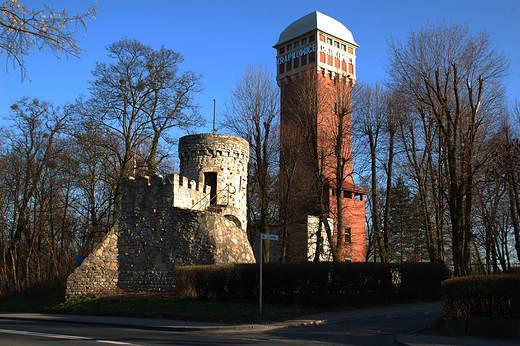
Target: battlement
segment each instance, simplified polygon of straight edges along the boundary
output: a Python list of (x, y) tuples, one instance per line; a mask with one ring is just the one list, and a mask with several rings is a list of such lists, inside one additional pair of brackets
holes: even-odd
[(249, 145), (247, 141), (241, 138), (229, 135), (217, 134), (200, 134), (182, 137), (179, 143), (179, 157), (181, 161), (187, 161), (198, 158), (207, 157), (214, 159), (221, 157), (234, 160), (242, 161), (247, 163), (249, 160)]
[(123, 180), (123, 185), (121, 211), (129, 213), (139, 210), (149, 209), (153, 212), (167, 208), (174, 207), (202, 211), (208, 208), (210, 201), (210, 196), (211, 186), (205, 186), (201, 183), (176, 174), (168, 174), (166, 176), (158, 175), (150, 177), (146, 176), (136, 177), (128, 177)]

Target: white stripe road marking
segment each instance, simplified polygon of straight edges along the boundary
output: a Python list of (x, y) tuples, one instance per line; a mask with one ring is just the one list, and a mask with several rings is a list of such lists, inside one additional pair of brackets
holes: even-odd
[(67, 335), (56, 334), (36, 332), (16, 330), (0, 329), (0, 333), (12, 334), (21, 335), (34, 336), (52, 338), (58, 339), (75, 340), (90, 340), (99, 343), (103, 343), (119, 345), (133, 345), (138, 346), (135, 344), (125, 342), (106, 340), (97, 340), (92, 338), (79, 336)]

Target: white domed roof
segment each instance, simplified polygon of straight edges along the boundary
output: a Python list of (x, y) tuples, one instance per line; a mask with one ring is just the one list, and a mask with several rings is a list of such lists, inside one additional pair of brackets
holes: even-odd
[(327, 33), (357, 46), (358, 46), (354, 40), (352, 33), (341, 23), (333, 18), (319, 12), (315, 11), (297, 20), (291, 24), (281, 33), (278, 42), (274, 45), (277, 46), (316, 29)]

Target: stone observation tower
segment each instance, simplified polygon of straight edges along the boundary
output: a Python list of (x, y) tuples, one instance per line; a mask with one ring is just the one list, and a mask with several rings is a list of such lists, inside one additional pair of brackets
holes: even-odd
[(176, 266), (234, 263), (254, 263), (255, 259), (246, 231), (246, 214), (247, 168), (249, 157), (249, 143), (243, 139), (228, 135), (201, 134), (181, 137), (179, 147), (181, 175), (173, 174), (124, 178), (120, 214), (116, 225), (110, 230), (103, 241), (67, 279), (66, 300), (73, 300), (81, 297), (143, 291), (158, 292), (175, 290), (175, 270)]
[[(319, 12), (315, 11), (295, 21), (283, 30), (274, 46), (276, 50), (277, 82), (281, 90), (281, 117), (280, 122), (281, 170), (291, 171), (291, 167), (296, 167), (295, 174), (292, 180), (291, 195), (296, 197), (288, 209), (301, 213), (292, 220), (293, 223), (306, 224), (305, 230), (307, 239), (307, 259), (311, 259), (316, 243), (316, 222), (318, 199), (316, 195), (316, 174), (320, 170), (324, 173), (324, 203), (334, 226), (334, 236), (337, 240), (337, 220), (335, 210), (337, 210), (336, 188), (340, 180), (342, 194), (343, 226), (344, 245), (341, 259), (347, 261), (365, 261), (365, 191), (355, 186), (353, 181), (352, 150), (352, 101), (349, 96), (356, 79), (356, 49), (359, 47), (350, 31), (339, 21)], [(342, 177), (337, 177), (338, 156), (346, 160)], [(316, 143), (318, 157), (313, 157), (308, 150), (311, 140)], [(349, 108), (348, 113), (339, 126), (339, 110)], [(339, 146), (337, 139), (340, 131), (342, 135)], [(286, 183), (285, 177), (281, 175), (282, 184)], [(341, 155), (337, 154), (340, 147)]]
[(247, 173), (249, 157), (249, 143), (244, 139), (229, 135), (208, 133), (181, 137), (179, 143), (180, 175), (197, 182), (201, 186), (210, 186), (211, 192), (209, 210), (217, 211), (222, 213), (246, 233), (247, 221), (246, 209), (247, 187)]

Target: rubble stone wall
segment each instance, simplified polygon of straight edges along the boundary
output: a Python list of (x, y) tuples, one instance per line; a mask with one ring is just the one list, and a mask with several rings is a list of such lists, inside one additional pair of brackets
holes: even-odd
[[(230, 213), (230, 209), (223, 212), (208, 211), (210, 187), (202, 185), (203, 180), (171, 174), (164, 176), (130, 178), (124, 179), (120, 215), (117, 224), (107, 235), (103, 241), (68, 278), (66, 296), (67, 300), (128, 292), (147, 291), (158, 292), (175, 290), (174, 270), (176, 266), (191, 265), (203, 265), (227, 263), (255, 263), (255, 258), (246, 233), (231, 216), (238, 217)], [(237, 160), (245, 160), (244, 172), (247, 172), (247, 156)], [(232, 211), (242, 210), (237, 205)], [(239, 173), (226, 173), (231, 177)], [(233, 171), (227, 166), (225, 171)]]

